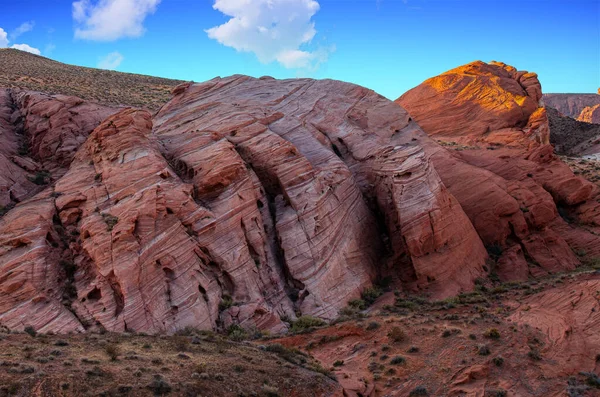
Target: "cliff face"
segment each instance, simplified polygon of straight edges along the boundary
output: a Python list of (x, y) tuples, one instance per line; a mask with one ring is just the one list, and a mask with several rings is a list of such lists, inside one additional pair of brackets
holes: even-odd
[[(127, 108), (105, 119), (75, 151), (48, 150), (43, 122), (52, 116), (42, 110), (36, 123), (24, 124), (23, 135), (29, 142), (40, 142), (24, 160), (41, 162), (49, 170), (51, 186), (24, 193), (17, 206), (0, 219), (0, 289), (7, 298), (0, 305), (0, 322), (14, 329), (31, 323), (37, 330), (62, 332), (100, 327), (116, 331), (173, 332), (186, 326), (210, 329), (234, 324), (278, 331), (286, 329), (281, 318), (307, 314), (329, 319), (379, 277), (391, 276), (398, 287), (425, 291), (438, 298), (471, 289), (475, 279), (484, 275), (485, 249), (459, 203), (445, 187), (421, 146), (424, 142), (436, 146), (410, 120), (403, 109), (365, 88), (334, 81), (254, 79), (240, 75), (201, 84), (179, 86), (173, 99), (154, 116), (146, 112)], [(27, 115), (33, 114), (35, 93), (19, 93), (13, 109)], [(75, 132), (61, 129), (63, 146), (85, 140), (89, 123)], [(101, 114), (93, 104), (79, 102), (81, 117)], [(50, 107), (62, 97), (43, 102)]]
[(584, 108), (577, 119), (580, 121), (589, 123), (600, 124), (600, 104), (592, 106), (589, 106)]
[[(592, 255), (600, 254), (600, 241), (595, 232), (600, 224), (599, 191), (597, 186), (573, 174), (567, 165), (557, 158), (548, 142), (549, 129), (546, 111), (541, 105), (540, 85), (533, 73), (521, 72), (505, 64), (474, 62), (430, 79), (402, 96), (396, 102), (408, 110), (411, 116), (425, 132), (453, 150), (447, 151), (436, 145), (424, 144), (425, 152), (429, 155), (444, 184), (457, 199), (471, 220), (483, 242), (496, 258), (495, 268), (500, 278), (506, 280), (521, 280), (550, 272), (573, 269), (580, 262), (571, 249), (580, 249)], [(580, 228), (581, 223), (587, 225), (585, 229)]]
[(543, 94), (543, 100), (546, 105), (558, 110), (562, 115), (577, 119), (585, 108), (594, 106), (600, 104), (600, 94)]

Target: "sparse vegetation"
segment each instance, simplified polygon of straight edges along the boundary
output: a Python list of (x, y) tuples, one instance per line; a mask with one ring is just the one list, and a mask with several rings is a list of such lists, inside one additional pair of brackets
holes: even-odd
[(409, 394), (410, 397), (417, 396), (427, 396), (429, 395), (426, 388), (423, 386), (418, 386), (414, 388)]
[(24, 329), (24, 332), (28, 334), (32, 337), (36, 337), (37, 333), (37, 332), (34, 327), (30, 326), (26, 326)]
[(112, 231), (114, 227), (118, 222), (119, 221), (118, 217), (112, 215), (110, 214), (104, 213), (103, 212), (102, 217), (104, 221), (107, 226), (107, 231)]
[(119, 355), (120, 355), (120, 351), (119, 346), (115, 345), (117, 344), (110, 343), (105, 346), (104, 350), (105, 352), (112, 361), (116, 361)]
[(47, 185), (49, 181), (50, 173), (47, 171), (43, 170), (35, 173), (34, 176), (29, 178), (29, 180), (33, 183), (37, 185)]
[(500, 334), (499, 330), (496, 328), (489, 328), (491, 329), (487, 329), (484, 333), (484, 336), (488, 338), (495, 339), (499, 339), (501, 335)]
[(402, 356), (396, 356), (391, 359), (390, 364), (395, 365), (400, 365), (405, 363), (406, 361), (406, 359)]
[(326, 325), (325, 321), (315, 317), (305, 315), (300, 317), (292, 323), (290, 330), (292, 332), (303, 332), (309, 330), (313, 328), (320, 327)]
[(399, 327), (392, 327), (387, 334), (388, 338), (394, 342), (401, 342), (406, 340), (407, 338), (405, 331)]
[(477, 348), (477, 353), (482, 356), (486, 356), (491, 354), (491, 351), (487, 345), (479, 345)]
[[(19, 87), (37, 91), (76, 96), (88, 100), (110, 105), (126, 105), (156, 110), (171, 98), (171, 90), (182, 81), (125, 73), (67, 65), (42, 57), (11, 49), (0, 49), (0, 86), (7, 87)], [(24, 145), (19, 151), (19, 155), (28, 155), (28, 148)]]

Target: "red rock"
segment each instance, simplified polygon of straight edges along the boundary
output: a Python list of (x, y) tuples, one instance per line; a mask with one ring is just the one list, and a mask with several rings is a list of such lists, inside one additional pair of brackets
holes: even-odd
[(590, 106), (584, 108), (577, 119), (580, 121), (590, 123), (600, 124), (600, 104), (596, 104), (598, 105)]
[(589, 93), (585, 94), (557, 94), (552, 93), (543, 95), (543, 101), (546, 106), (549, 106), (559, 111), (562, 115), (577, 119), (583, 110), (584, 108), (600, 104), (600, 94)]
[[(487, 254), (471, 223), (454, 197), (448, 192), (416, 139), (429, 140), (409, 122), (404, 110), (367, 89), (340, 82), (302, 79), (283, 81), (236, 76), (180, 88), (174, 99), (163, 107), (152, 122), (150, 113), (129, 109), (105, 119), (72, 157), (69, 169), (45, 195), (50, 201), (44, 220), (21, 219), (19, 228), (51, 230), (62, 240), (52, 256), (43, 251), (28, 252), (33, 261), (47, 263), (46, 277), (60, 282), (52, 289), (59, 297), (38, 302), (61, 312), (52, 318), (36, 318), (35, 326), (66, 331), (100, 326), (113, 331), (173, 332), (187, 326), (207, 329), (234, 324), (278, 331), (286, 329), (281, 317), (293, 317), (298, 313), (332, 319), (379, 276), (389, 275), (409, 288), (429, 291), (435, 297), (444, 297), (473, 288), (473, 281), (484, 274), (483, 267)], [(33, 283), (24, 293), (12, 274), (1, 273), (0, 286), (21, 299), (19, 305), (26, 308), (44, 291), (44, 282)], [(0, 312), (0, 320), (18, 328), (23, 325), (24, 311), (17, 314), (8, 307)], [(0, 262), (22, 261), (22, 253), (6, 242)], [(16, 218), (6, 218), (0, 228), (10, 241)], [(61, 259), (70, 273), (62, 276)], [(59, 165), (59, 159), (49, 157), (47, 161)], [(24, 211), (24, 203), (10, 212)]]
[[(572, 269), (580, 263), (571, 250), (579, 248), (575, 240), (584, 241), (590, 255), (600, 255), (600, 239), (594, 230), (600, 225), (600, 192), (597, 186), (573, 174), (569, 167), (554, 155), (552, 147), (548, 144), (549, 128), (545, 109), (538, 106), (541, 95), (540, 86), (534, 74), (521, 72), (505, 64), (474, 62), (430, 79), (402, 96), (396, 102), (407, 109), (412, 117), (427, 133), (454, 150), (450, 152), (426, 141), (422, 145), (431, 158), (442, 180), (466, 212), (487, 247), (507, 250), (498, 257), (499, 274), (504, 280), (525, 279), (524, 262), (528, 260), (531, 276)], [(574, 225), (569, 228), (561, 218), (557, 207), (588, 226), (584, 230)]]
[(116, 112), (115, 108), (95, 104), (76, 97), (60, 95), (49, 95), (41, 93), (28, 91), (17, 91), (13, 95), (23, 118), (23, 127), (27, 132), (30, 155), (34, 158), (48, 171), (57, 171), (62, 168), (56, 176), (60, 176), (69, 165), (75, 152), (86, 139), (90, 132), (103, 120), (110, 115)]

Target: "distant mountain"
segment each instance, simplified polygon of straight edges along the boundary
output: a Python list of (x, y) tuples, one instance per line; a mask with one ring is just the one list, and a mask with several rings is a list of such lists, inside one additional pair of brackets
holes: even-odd
[(552, 93), (550, 94), (544, 94), (543, 98), (545, 105), (549, 106), (559, 111), (561, 114), (577, 119), (585, 108), (594, 106), (600, 103), (600, 95), (592, 93), (579, 94), (575, 93), (571, 94), (560, 94)]
[(61, 63), (50, 59), (13, 49), (0, 49), (0, 86), (9, 88), (18, 87), (53, 94), (73, 95), (88, 100), (107, 105), (123, 105), (140, 107), (155, 110), (171, 98), (170, 90), (182, 81), (141, 75), (76, 66)]

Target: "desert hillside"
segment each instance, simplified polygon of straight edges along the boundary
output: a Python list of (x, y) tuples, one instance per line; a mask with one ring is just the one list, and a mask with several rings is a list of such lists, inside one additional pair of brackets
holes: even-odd
[[(475, 61), (429, 79), (392, 102), (364, 87), (333, 80), (255, 78), (239, 75), (197, 83), (161, 86), (162, 97), (125, 109), (118, 105), (142, 99), (134, 87), (148, 87), (144, 76), (110, 74), (98, 85), (80, 82), (73, 88), (88, 90), (86, 98), (10, 84), (0, 90), (0, 338), (6, 347), (0, 355), (0, 392), (8, 395), (157, 394), (188, 395), (209, 389), (211, 395), (305, 396), (458, 395), (499, 396), (590, 396), (600, 387), (598, 350), (600, 239), (600, 187), (593, 178), (573, 171), (553, 150), (549, 120), (538, 76), (502, 63)], [(64, 71), (64, 82), (103, 72), (57, 64), (25, 54), (24, 63), (31, 59)], [(116, 88), (114, 102), (102, 97), (101, 84)], [(24, 54), (8, 51), (11, 60)]]
[(36, 55), (14, 49), (0, 49), (0, 87), (17, 87), (52, 94), (60, 94), (76, 96), (83, 99), (107, 105), (121, 105), (141, 107), (152, 110), (156, 110), (170, 98), (170, 90), (182, 82), (176, 80), (69, 65)]

